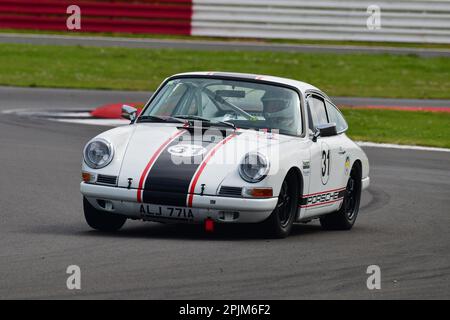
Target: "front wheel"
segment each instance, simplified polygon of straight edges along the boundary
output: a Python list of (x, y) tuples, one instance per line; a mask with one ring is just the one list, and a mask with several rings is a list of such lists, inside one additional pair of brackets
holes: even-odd
[(83, 201), (84, 213), (87, 224), (94, 229), (101, 231), (110, 232), (118, 231), (125, 223), (127, 219), (126, 217), (122, 216), (101, 211), (93, 207), (85, 197), (83, 197)]
[(353, 167), (347, 184), (344, 197), (343, 202), (340, 209), (333, 213), (325, 215), (320, 218), (321, 227), (327, 230), (350, 230), (353, 226), (356, 220), (359, 211), (361, 192), (361, 177), (356, 167)]
[(278, 202), (276, 207), (269, 218), (264, 223), (267, 234), (271, 237), (276, 238), (286, 238), (290, 233), (296, 216), (298, 203), (299, 193), (298, 181), (294, 175), (290, 173), (283, 182), (278, 199)]

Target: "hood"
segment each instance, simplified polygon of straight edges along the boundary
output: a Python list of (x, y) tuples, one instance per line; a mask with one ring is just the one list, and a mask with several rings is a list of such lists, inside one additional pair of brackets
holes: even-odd
[(228, 174), (237, 172), (238, 165), (247, 152), (256, 151), (266, 154), (273, 152), (278, 152), (278, 146), (285, 141), (290, 141), (292, 137), (248, 130), (238, 130), (234, 132), (230, 132), (224, 137), (217, 137), (218, 131), (214, 133), (194, 134), (188, 130), (176, 127), (170, 124), (137, 124), (124, 154), (118, 182), (120, 187), (136, 189), (136, 198), (138, 202), (179, 206), (185, 206), (190, 205), (189, 194), (208, 194), (215, 195), (219, 186)]

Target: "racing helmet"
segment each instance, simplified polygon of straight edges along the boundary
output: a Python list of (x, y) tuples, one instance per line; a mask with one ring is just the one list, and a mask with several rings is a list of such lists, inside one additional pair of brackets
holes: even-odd
[(273, 120), (279, 118), (292, 120), (293, 114), (291, 106), (292, 98), (288, 91), (281, 88), (268, 89), (261, 98), (261, 101), (263, 105), (263, 111), (265, 118), (269, 120)]

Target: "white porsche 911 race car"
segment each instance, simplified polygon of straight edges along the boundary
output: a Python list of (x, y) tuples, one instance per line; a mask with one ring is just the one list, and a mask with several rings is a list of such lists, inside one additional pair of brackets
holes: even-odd
[(358, 215), (361, 191), (369, 185), (369, 164), (365, 152), (346, 136), (347, 124), (340, 112), (322, 91), (306, 83), (282, 78), (246, 74), (211, 72), (175, 74), (164, 81), (139, 114), (136, 109), (128, 106), (122, 108), (124, 118), (131, 120), (130, 125), (115, 128), (99, 135), (86, 144), (83, 155), (81, 191), (84, 197), (84, 210), (86, 221), (92, 228), (104, 231), (114, 231), (120, 229), (128, 218), (168, 223), (204, 223), (207, 230), (211, 230), (215, 223), (261, 223), (273, 237), (287, 237), (294, 222), (306, 222), (319, 217), (324, 229), (351, 229)]

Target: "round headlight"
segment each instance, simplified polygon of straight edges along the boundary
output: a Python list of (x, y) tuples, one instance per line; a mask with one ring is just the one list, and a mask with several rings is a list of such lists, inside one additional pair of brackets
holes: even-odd
[(88, 166), (94, 169), (99, 169), (104, 167), (108, 165), (112, 161), (113, 155), (113, 150), (112, 146), (108, 141), (101, 139), (97, 139), (87, 144), (84, 151), (84, 160)]
[(266, 156), (259, 153), (248, 153), (244, 158), (239, 167), (239, 172), (241, 177), (246, 181), (251, 183), (255, 183), (260, 181), (264, 179), (267, 174), (269, 170), (269, 162)]

